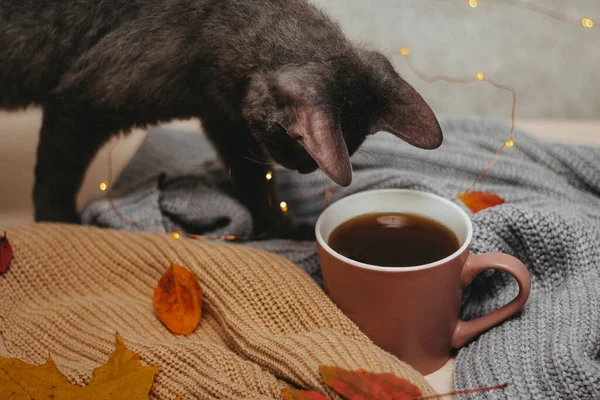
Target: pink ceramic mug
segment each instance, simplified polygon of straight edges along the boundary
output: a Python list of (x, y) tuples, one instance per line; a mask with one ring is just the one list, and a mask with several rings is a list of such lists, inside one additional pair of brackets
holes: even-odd
[[(530, 291), (530, 276), (524, 264), (514, 257), (501, 253), (491, 253), (480, 255), (469, 255), (473, 232), (472, 224), (468, 215), (457, 205), (443, 198), (424, 192), (396, 189), (386, 189), (362, 192), (339, 200), (326, 209), (319, 218), (316, 225), (316, 234), (326, 292), (337, 305), (374, 343), (408, 363), (423, 374), (428, 374), (440, 368), (449, 360), (452, 348), (460, 348), (478, 335), (502, 322), (520, 310), (526, 302)], [(365, 264), (340, 255), (328, 245), (328, 237), (341, 224), (360, 215), (381, 212), (395, 212), (417, 214), (436, 220), (452, 230), (459, 239), (461, 246), (455, 253), (439, 261), (421, 266), (395, 268)], [(462, 291), (480, 273), (489, 269), (498, 269), (509, 273), (517, 280), (520, 290), (516, 298), (496, 311), (471, 321), (462, 321), (459, 317)]]

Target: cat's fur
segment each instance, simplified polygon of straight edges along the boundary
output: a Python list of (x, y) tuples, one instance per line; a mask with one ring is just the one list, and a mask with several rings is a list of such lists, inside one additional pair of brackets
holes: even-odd
[(273, 182), (264, 179), (267, 166), (251, 160), (269, 159), (304, 173), (320, 167), (334, 181), (345, 186), (351, 182), (350, 157), (368, 135), (384, 129), (421, 148), (437, 148), (442, 142), (442, 133), (433, 112), (411, 86), (400, 78), (384, 55), (353, 46), (327, 16), (304, 0), (0, 0), (0, 108), (17, 109), (36, 103), (44, 108), (34, 186), (35, 220), (77, 222), (75, 199), (86, 169), (99, 147), (117, 132), (176, 118), (200, 117), (205, 130), (230, 172), (243, 200), (253, 213), (258, 230), (265, 230), (281, 217), (271, 193)]

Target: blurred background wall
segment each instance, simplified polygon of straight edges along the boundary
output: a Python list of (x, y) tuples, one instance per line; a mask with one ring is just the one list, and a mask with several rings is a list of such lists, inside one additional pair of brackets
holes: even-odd
[(437, 113), (459, 115), (487, 115), (510, 118), (511, 95), (486, 84), (474, 83), (463, 85), (444, 83), (426, 83), (418, 79), (408, 68), (397, 50), (404, 46), (410, 48), (413, 63), (422, 72), (430, 75), (443, 74), (461, 77), (471, 77), (478, 71), (483, 71), (486, 76), (515, 89), (518, 95), (517, 118), (588, 119), (600, 119), (600, 0), (522, 0), (577, 19), (588, 17), (594, 19), (595, 27), (587, 30), (580, 25), (571, 25), (510, 5), (481, 0), (477, 8), (471, 8), (466, 1), (453, 3), (430, 0), (312, 0), (337, 20), (351, 39), (365, 43), (384, 51), (392, 58), (398, 72), (422, 94)]

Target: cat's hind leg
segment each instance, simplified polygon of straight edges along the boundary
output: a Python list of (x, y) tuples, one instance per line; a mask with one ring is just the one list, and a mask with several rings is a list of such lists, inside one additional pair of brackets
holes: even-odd
[(100, 118), (95, 118), (80, 111), (74, 111), (56, 104), (44, 104), (43, 119), (37, 153), (37, 162), (35, 168), (35, 181), (33, 195), (36, 221), (78, 223), (79, 219), (76, 207), (76, 196), (80, 188), (85, 173), (91, 161), (98, 150), (115, 132)]

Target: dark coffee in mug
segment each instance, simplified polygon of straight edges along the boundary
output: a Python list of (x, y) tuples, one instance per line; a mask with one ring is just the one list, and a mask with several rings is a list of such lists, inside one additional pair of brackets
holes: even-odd
[(359, 216), (345, 222), (335, 229), (329, 237), (328, 244), (333, 250), (346, 257), (367, 264), (388, 267), (407, 267), (423, 265), (441, 260), (451, 255), (460, 248), (459, 240), (451, 230), (442, 224), (432, 219), (417, 214), (401, 213), (372, 213)]

